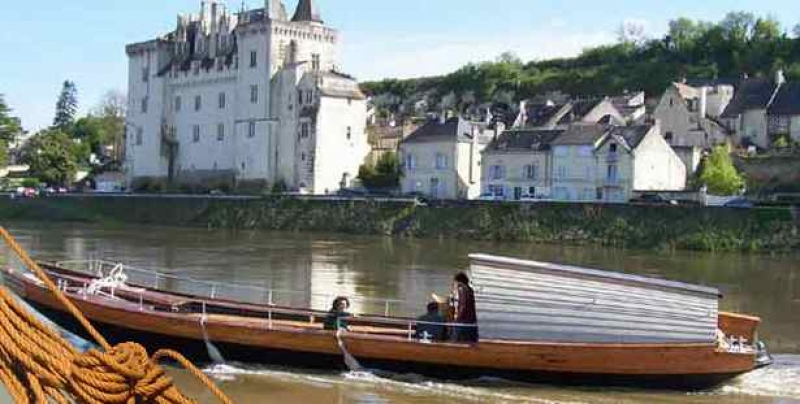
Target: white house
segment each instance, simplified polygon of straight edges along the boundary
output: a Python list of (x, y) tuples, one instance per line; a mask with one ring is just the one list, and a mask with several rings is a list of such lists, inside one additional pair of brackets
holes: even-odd
[(481, 153), (492, 139), (493, 132), (487, 129), (485, 124), (474, 123), (458, 117), (443, 121), (431, 120), (400, 142), (400, 154), (404, 164), (404, 175), (401, 181), (402, 192), (406, 194), (420, 193), (435, 199), (472, 199), (478, 197), (481, 191)]
[(499, 199), (510, 200), (517, 200), (533, 198), (544, 199), (551, 197), (552, 177), (552, 163), (551, 142), (564, 133), (563, 129), (550, 130), (544, 129), (532, 130), (511, 130), (504, 132), (494, 139), (484, 151), (482, 163), (483, 168), (482, 175), (483, 193)]
[(564, 201), (591, 201), (626, 202), (631, 198), (633, 191), (651, 191), (682, 190), (686, 187), (687, 170), (684, 164), (661, 135), (660, 130), (657, 124), (615, 127), (587, 124), (575, 124), (551, 142), (553, 172), (552, 177), (553, 199)]
[(313, 0), (301, 0), (291, 20), (281, 0), (266, 0), (263, 8), (233, 13), (217, 0), (202, 1), (199, 15), (179, 15), (175, 31), (149, 41), (128, 45), (129, 67), (127, 138), (125, 169), (129, 184), (143, 179), (177, 183), (231, 183), (261, 186), (284, 182), (291, 188), (319, 194), (336, 190), (352, 181), (369, 150), (365, 130), (366, 102), (354, 78), (338, 72), (335, 66), (339, 37), (338, 32), (324, 24)]
[(727, 144), (730, 138), (728, 130), (717, 121), (733, 97), (734, 89), (732, 85), (718, 84), (713, 86), (703, 85), (695, 87), (682, 83), (673, 83), (662, 96), (654, 112), (654, 117), (660, 124), (662, 133), (667, 141), (673, 146), (680, 147), (693, 147), (708, 148), (721, 144)]

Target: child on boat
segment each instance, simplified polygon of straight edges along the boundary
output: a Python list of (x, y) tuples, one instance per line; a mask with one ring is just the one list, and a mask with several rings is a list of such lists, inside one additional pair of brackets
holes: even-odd
[(416, 326), (415, 338), (419, 340), (435, 342), (444, 340), (446, 335), (445, 323), (445, 319), (441, 316), (439, 303), (434, 301), (428, 304), (426, 314), (418, 318), (419, 323)]

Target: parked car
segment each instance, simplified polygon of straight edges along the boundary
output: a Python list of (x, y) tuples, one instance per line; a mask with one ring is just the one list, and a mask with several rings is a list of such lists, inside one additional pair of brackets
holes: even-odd
[(639, 197), (630, 200), (631, 205), (632, 204), (660, 205), (678, 205), (677, 201), (673, 200), (669, 200), (665, 198), (658, 194), (644, 194)]
[(728, 208), (751, 209), (755, 207), (755, 204), (751, 201), (745, 198), (738, 198), (727, 202), (722, 206)]
[(501, 195), (489, 194), (482, 194), (476, 199), (479, 201), (504, 201), (505, 197)]

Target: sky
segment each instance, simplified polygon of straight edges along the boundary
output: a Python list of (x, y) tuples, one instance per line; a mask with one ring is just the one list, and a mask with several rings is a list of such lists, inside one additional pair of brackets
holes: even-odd
[[(617, 28), (625, 21), (634, 21), (645, 25), (648, 35), (664, 35), (669, 20), (682, 16), (717, 22), (729, 11), (739, 10), (777, 17), (788, 30), (800, 21), (800, 2), (789, 0), (616, 0), (594, 1), (558, 0), (316, 0), (325, 22), (340, 31), (341, 40), (339, 54), (340, 68), (363, 81), (391, 77), (405, 78), (448, 73), (467, 63), (494, 59), (504, 51), (512, 51), (525, 60), (575, 55), (585, 48), (615, 41)], [(33, 131), (51, 125), (57, 95), (64, 80), (69, 79), (77, 83), (82, 114), (94, 107), (108, 90), (126, 91), (127, 82), (126, 44), (147, 40), (174, 29), (177, 13), (198, 12), (200, 0), (35, 0), (29, 1), (4, 0), (0, 12), (0, 92), (28, 130)], [(248, 8), (263, 7), (263, 1), (244, 0)], [(241, 0), (226, 2), (233, 10), (241, 7)], [(298, 0), (286, 0), (287, 8), (292, 12)]]

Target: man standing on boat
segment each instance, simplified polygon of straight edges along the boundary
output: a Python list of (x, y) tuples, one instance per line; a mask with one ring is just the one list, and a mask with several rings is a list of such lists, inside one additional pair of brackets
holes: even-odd
[(474, 291), (470, 284), (469, 277), (463, 272), (458, 274), (454, 277), (453, 292), (451, 297), (454, 314), (454, 322), (460, 325), (453, 329), (454, 339), (458, 342), (477, 342), (479, 338), (477, 323), (476, 309)]

